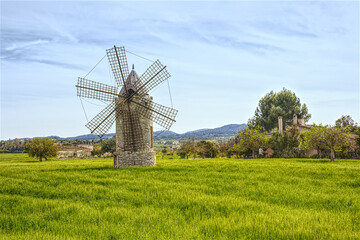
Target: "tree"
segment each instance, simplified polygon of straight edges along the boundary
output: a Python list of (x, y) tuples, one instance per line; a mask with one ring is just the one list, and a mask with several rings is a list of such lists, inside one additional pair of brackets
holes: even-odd
[(355, 140), (356, 144), (358, 147), (359, 149), (360, 147), (360, 126), (356, 126), (358, 127), (355, 127), (354, 134), (357, 135), (356, 139)]
[(322, 158), (322, 150), (324, 150), (327, 148), (323, 140), (324, 136), (323, 137), (325, 129), (328, 127), (320, 125), (316, 125), (314, 124), (312, 128), (309, 130), (302, 132), (301, 136), (301, 140), (299, 148), (302, 150), (307, 150), (316, 149), (318, 154), (318, 158)]
[(167, 149), (165, 148), (163, 148), (161, 152), (162, 152), (162, 158), (164, 158), (164, 157), (167, 153)]
[(199, 155), (203, 158), (214, 158), (218, 155), (219, 151), (219, 147), (217, 143), (213, 141), (202, 140), (196, 143), (196, 150)]
[(356, 130), (356, 126), (357, 126), (356, 122), (354, 121), (350, 115), (343, 115), (342, 117), (335, 121), (335, 126), (340, 127), (349, 127), (349, 130), (352, 131)]
[(35, 157), (39, 158), (40, 162), (42, 162), (42, 158), (45, 158), (46, 161), (48, 157), (54, 157), (56, 156), (58, 151), (58, 147), (55, 140), (48, 138), (36, 138), (32, 140), (27, 144), (26, 149), (30, 157)]
[(102, 142), (101, 147), (101, 152), (104, 153), (108, 152), (113, 153), (116, 151), (116, 142), (115, 135), (114, 137), (106, 139)]
[(233, 147), (235, 143), (235, 139), (231, 139), (225, 142), (220, 142), (219, 145), (219, 152), (221, 157), (227, 157), (229, 158), (235, 153)]
[(259, 128), (251, 128), (251, 127), (237, 133), (240, 138), (240, 139), (239, 143), (234, 145), (234, 151), (242, 152), (247, 150), (251, 150), (252, 152), (252, 158), (256, 158), (255, 152), (261, 148), (262, 148), (266, 147), (267, 141), (267, 137), (265, 133)]
[(279, 116), (282, 116), (284, 122), (283, 127), (292, 125), (293, 114), (296, 114), (300, 118), (304, 118), (306, 123), (311, 117), (308, 111), (306, 104), (301, 104), (299, 99), (294, 93), (284, 88), (278, 94), (272, 91), (267, 94), (259, 100), (258, 106), (255, 111), (255, 115), (248, 122), (248, 126), (257, 127), (263, 127), (266, 131), (270, 131), (277, 127), (278, 119)]
[[(331, 163), (335, 161), (335, 151), (341, 151), (345, 148), (348, 148), (350, 145), (350, 138), (348, 134), (349, 130), (348, 127), (339, 127), (323, 126), (315, 126), (310, 130), (304, 133), (303, 132), (300, 148), (305, 149), (319, 149), (317, 150), (325, 149), (330, 150), (330, 155)], [(321, 158), (321, 151), (319, 155)]]
[(296, 125), (292, 125), (292, 126), (287, 128), (285, 132), (281, 134), (277, 132), (273, 134), (269, 141), (269, 145), (274, 151), (274, 156), (279, 157), (291, 158), (292, 157), (298, 157), (299, 155), (298, 149), (300, 138), (300, 133), (298, 128)]
[(194, 159), (196, 155), (195, 142), (194, 138), (191, 138), (181, 143), (180, 147), (177, 152), (183, 158), (185, 158), (185, 156), (187, 160), (191, 153), (192, 154), (193, 154)]
[(232, 150), (236, 156), (236, 158), (239, 158), (241, 154), (242, 154), (247, 150), (245, 149), (243, 144), (241, 145), (238, 143), (234, 143), (236, 144), (233, 144)]
[(323, 144), (324, 144), (326, 148), (330, 149), (330, 154), (331, 162), (335, 162), (335, 153), (336, 151), (340, 151), (344, 148), (348, 147), (349, 146), (350, 138), (348, 134), (348, 128), (340, 127), (333, 127), (327, 126), (324, 130), (322, 137)]
[(95, 155), (100, 156), (102, 153), (102, 147), (100, 143), (95, 143), (93, 147), (93, 151), (92, 149), (91, 153), (94, 157)]

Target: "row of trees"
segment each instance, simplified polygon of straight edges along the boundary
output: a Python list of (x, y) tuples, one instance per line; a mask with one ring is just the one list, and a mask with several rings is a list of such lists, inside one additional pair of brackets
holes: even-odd
[(238, 151), (245, 152), (249, 149), (253, 152), (252, 158), (256, 157), (255, 152), (259, 149), (273, 149), (275, 157), (301, 157), (305, 156), (307, 151), (313, 150), (317, 150), (319, 159), (324, 151), (330, 151), (330, 158), (333, 163), (335, 156), (335, 152), (348, 153), (356, 150), (355, 142), (350, 140), (350, 131), (348, 127), (333, 127), (329, 126), (315, 125), (310, 129), (300, 133), (296, 125), (290, 127), (282, 134), (278, 133), (272, 134), (267, 134), (266, 132), (256, 129), (249, 128), (244, 131), (239, 133), (240, 142), (234, 146)]
[[(237, 133), (236, 137), (226, 142), (219, 142), (202, 140), (198, 141), (191, 139), (183, 142), (177, 152), (182, 158), (197, 157), (205, 158), (226, 157), (250, 157), (255, 158), (259, 156), (267, 156), (270, 148), (274, 157), (300, 157), (305, 156), (306, 151), (316, 149), (319, 159), (323, 157), (323, 152), (330, 151), (330, 155), (331, 161), (334, 161), (336, 152), (349, 153), (360, 146), (360, 137), (356, 142), (350, 141), (349, 132), (360, 134), (360, 127), (339, 126), (331, 127), (329, 126), (315, 125), (310, 129), (301, 133), (295, 125), (286, 129), (283, 134), (277, 133), (269, 134), (263, 129), (250, 127)], [(28, 142), (25, 149), (31, 157), (37, 157), (42, 161), (43, 157), (46, 161), (48, 157), (55, 157), (58, 150), (58, 146), (55, 140), (47, 138), (36, 138)], [(106, 152), (115, 152), (115, 138), (110, 138), (105, 140), (100, 144), (95, 144), (93, 155), (100, 155)], [(161, 150), (164, 156), (167, 152), (166, 149)]]
[(316, 149), (318, 153), (319, 158), (323, 157), (322, 156), (322, 151), (326, 150), (330, 150), (330, 156), (332, 163), (335, 158), (335, 152), (346, 152), (353, 151), (359, 143), (358, 138), (357, 141), (350, 141), (350, 134), (351, 130), (348, 126), (342, 127), (338, 126), (334, 127), (324, 126), (319, 125), (305, 132), (300, 136), (302, 136), (300, 145), (300, 149), (308, 150), (312, 149)]
[[(272, 91), (261, 98), (257, 107), (253, 118), (249, 119), (247, 129), (238, 133), (234, 138), (226, 142), (205, 141), (205, 140), (195, 142), (195, 140), (191, 139), (182, 143), (181, 147), (177, 151), (180, 156), (188, 158), (192, 155), (194, 157), (211, 158), (219, 156), (224, 157), (241, 156), (254, 158), (260, 155), (267, 156), (271, 155), (275, 157), (303, 157), (310, 149), (316, 149), (319, 159), (329, 151), (331, 161), (334, 161), (335, 153), (347, 154), (355, 149), (360, 145), (360, 138), (357, 138), (357, 143), (350, 140), (350, 133), (360, 136), (360, 129), (350, 116), (343, 116), (337, 120), (334, 127), (318, 125), (314, 125), (311, 129), (300, 133), (296, 120), (293, 126), (293, 115), (295, 114), (306, 123), (311, 117), (305, 104), (301, 104), (300, 99), (292, 92), (284, 88), (278, 93)], [(55, 145), (55, 140), (47, 139), (22, 140), (16, 139), (12, 141), (0, 142), (0, 150), (10, 152), (28, 151), (30, 155), (39, 157), (41, 159), (53, 156), (57, 149), (50, 146)], [(115, 137), (99, 142), (90, 141), (94, 146), (93, 155), (101, 155), (107, 152), (113, 153), (115, 150)], [(279, 133), (277, 129), (278, 120), (278, 116), (282, 116), (283, 122), (283, 133)], [(84, 142), (80, 140), (68, 141), (61, 140), (63, 145), (76, 145)], [(163, 149), (163, 156), (168, 151)]]
[(195, 157), (209, 158), (222, 157), (249, 157), (256, 158), (260, 156), (267, 157), (284, 157), (288, 158), (295, 157), (303, 157), (307, 156), (310, 150), (316, 150), (318, 158), (322, 158), (325, 153), (329, 152), (332, 163), (335, 158), (335, 153), (340, 153), (344, 156), (349, 156), (349, 152), (356, 152), (360, 145), (359, 137), (356, 141), (351, 141), (350, 136), (351, 131), (349, 127), (313, 125), (311, 129), (300, 133), (296, 125), (286, 129), (282, 134), (278, 133), (269, 133), (260, 128), (248, 128), (242, 131), (238, 132), (235, 138), (226, 142), (218, 143), (214, 141), (206, 141), (204, 140), (196, 142), (193, 138), (183, 142), (177, 152), (177, 154), (184, 158)]
[[(14, 138), (16, 139), (11, 139), (4, 141), (5, 140), (0, 141), (0, 153), (21, 153), (26, 151), (26, 146), (33, 140), (31, 139), (22, 139)], [(100, 140), (95, 141), (93, 140), (80, 140), (76, 139), (72, 140), (60, 140), (52, 139), (55, 140), (57, 144), (60, 144), (64, 146), (76, 146), (82, 144), (94, 145), (100, 142)]]
[(24, 140), (15, 138), (17, 139), (12, 140), (10, 139), (6, 141), (0, 141), (0, 153), (19, 153), (25, 151), (25, 149), (26, 145), (31, 141), (28, 139), (24, 139)]

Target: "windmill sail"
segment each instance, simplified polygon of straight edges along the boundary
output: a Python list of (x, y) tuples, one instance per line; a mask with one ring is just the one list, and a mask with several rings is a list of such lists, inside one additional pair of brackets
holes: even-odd
[(128, 64), (127, 61), (125, 49), (124, 47), (119, 47), (113, 46), (115, 47), (107, 50), (106, 50), (109, 63), (111, 67), (115, 79), (118, 86), (118, 87), (123, 86), (125, 81), (129, 74)]
[(156, 123), (168, 130), (169, 130), (171, 126), (175, 123), (175, 118), (177, 114), (178, 110), (158, 104), (145, 98), (143, 98), (141, 103), (135, 101), (131, 101), (137, 104), (137, 109), (140, 115), (152, 120)]
[(118, 95), (118, 88), (116, 87), (101, 83), (79, 77), (77, 85), (76, 84), (77, 90), (77, 96), (83, 97), (100, 100), (103, 101), (113, 101), (115, 97), (119, 96)]
[(141, 96), (143, 96), (147, 94), (153, 89), (169, 78), (171, 76), (169, 72), (166, 70), (166, 66), (165, 66), (158, 60), (156, 60), (153, 64), (149, 66), (147, 70), (140, 76), (140, 80), (136, 84), (137, 94)]
[(115, 105), (115, 99), (90, 121), (86, 124), (86, 126), (91, 132), (92, 133), (100, 137), (101, 138), (104, 134), (108, 132), (108, 131), (116, 120), (116, 114), (117, 116)]

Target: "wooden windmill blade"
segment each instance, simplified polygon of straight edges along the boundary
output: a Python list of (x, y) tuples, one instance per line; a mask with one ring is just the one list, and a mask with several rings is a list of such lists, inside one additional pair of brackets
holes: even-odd
[(172, 125), (176, 122), (175, 118), (177, 114), (178, 110), (168, 107), (162, 105), (145, 98), (143, 98), (141, 102), (133, 101), (136, 105), (137, 103), (137, 108), (136, 108), (140, 115), (141, 115), (151, 120), (168, 130), (169, 130)]
[(92, 133), (100, 137), (101, 138), (104, 134), (108, 132), (108, 131), (114, 123), (116, 119), (118, 113), (116, 110), (116, 104), (114, 99), (108, 106), (107, 106), (90, 121), (86, 124), (86, 126), (91, 132)]
[(136, 82), (135, 86), (137, 90), (135, 94), (137, 94), (141, 96), (143, 96), (147, 94), (153, 89), (169, 78), (171, 76), (169, 72), (166, 70), (166, 66), (165, 66), (158, 60), (156, 60), (153, 64), (149, 66), (147, 70), (141, 75), (139, 81)]
[(125, 47), (118, 47), (114, 46), (113, 48), (109, 49), (106, 50), (108, 59), (110, 65), (116, 81), (118, 87), (119, 87), (123, 86), (129, 74), (129, 72), (126, 54)]
[(118, 94), (118, 88), (116, 87), (101, 83), (79, 77), (77, 85), (76, 84), (77, 90), (77, 96), (100, 100), (103, 101), (113, 101), (116, 96), (117, 98)]

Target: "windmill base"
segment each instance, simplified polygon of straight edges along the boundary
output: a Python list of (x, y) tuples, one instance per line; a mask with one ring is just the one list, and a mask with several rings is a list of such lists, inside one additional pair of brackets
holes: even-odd
[(119, 152), (114, 154), (114, 168), (124, 167), (135, 166), (155, 166), (156, 164), (156, 153), (155, 151), (147, 152), (134, 152), (127, 151), (123, 152)]

